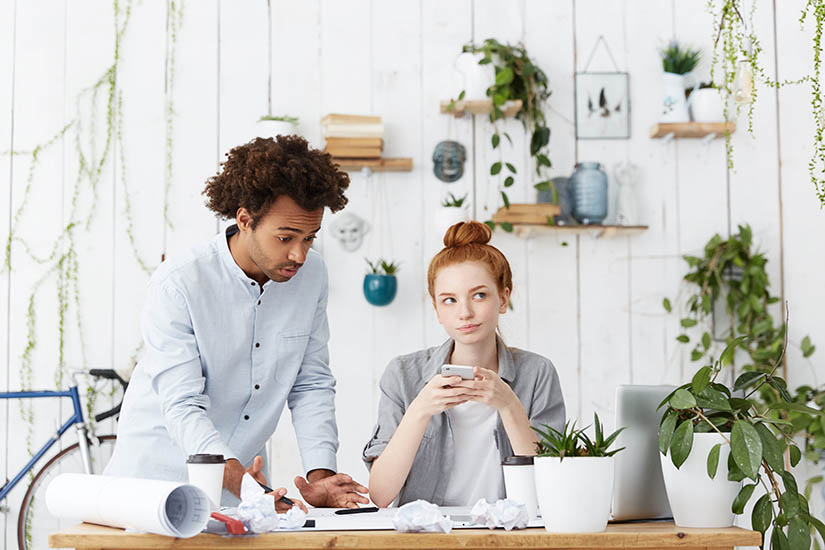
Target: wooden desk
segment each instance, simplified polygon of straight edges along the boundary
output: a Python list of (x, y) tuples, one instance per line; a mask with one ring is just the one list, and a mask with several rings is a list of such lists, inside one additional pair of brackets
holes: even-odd
[(456, 529), (450, 534), (403, 534), (392, 531), (300, 532), (275, 533), (231, 538), (212, 534), (201, 534), (188, 539), (177, 539), (156, 535), (127, 533), (123, 530), (89, 524), (80, 524), (50, 536), (49, 543), (51, 547), (71, 547), (79, 549), (135, 549), (154, 550), (162, 548), (185, 549), (284, 549), (315, 550), (337, 548), (352, 549), (361, 548), (375, 550), (402, 548), (408, 550), (461, 550), (502, 548), (511, 549), (625, 549), (629, 548), (660, 549), (730, 549), (735, 546), (759, 546), (761, 538), (759, 533), (738, 528), (710, 529), (677, 528), (673, 523), (653, 522), (649, 523), (610, 524), (605, 532), (589, 534), (551, 534), (542, 529), (530, 529), (515, 531), (477, 529)]

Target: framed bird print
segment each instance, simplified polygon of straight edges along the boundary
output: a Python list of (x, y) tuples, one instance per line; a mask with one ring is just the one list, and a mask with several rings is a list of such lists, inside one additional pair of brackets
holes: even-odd
[(576, 139), (626, 139), (630, 137), (629, 74), (625, 72), (583, 72), (575, 74)]

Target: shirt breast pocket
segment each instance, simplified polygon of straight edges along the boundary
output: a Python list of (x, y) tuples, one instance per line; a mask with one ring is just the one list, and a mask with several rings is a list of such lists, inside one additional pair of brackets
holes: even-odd
[(309, 333), (302, 334), (288, 334), (280, 336), (277, 352), (275, 375), (275, 379), (280, 382), (290, 383), (293, 382), (301, 365), (305, 353), (309, 338)]

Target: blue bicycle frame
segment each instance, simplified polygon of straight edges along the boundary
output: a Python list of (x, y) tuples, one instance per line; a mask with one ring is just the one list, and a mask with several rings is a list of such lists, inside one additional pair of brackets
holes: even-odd
[(90, 465), (87, 432), (79, 396), (78, 388), (75, 384), (66, 391), (34, 391), (0, 392), (0, 399), (43, 398), (67, 397), (71, 398), (74, 410), (72, 417), (63, 424), (59, 429), (28, 462), (14, 478), (0, 489), (0, 503), (7, 495), (34, 466), (38, 461), (62, 436), (74, 424), (78, 431), (78, 442), (85, 467), (89, 469)]

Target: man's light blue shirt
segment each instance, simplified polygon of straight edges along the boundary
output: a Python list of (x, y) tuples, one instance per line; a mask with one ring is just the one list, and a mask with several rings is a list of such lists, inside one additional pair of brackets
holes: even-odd
[(328, 279), (325, 264), (319, 254), (311, 249), (302, 268), (287, 283), (267, 281), (262, 288), (237, 265), (228, 249), (227, 236), (238, 230), (234, 227), (176, 259), (164, 262), (151, 277), (141, 323), (145, 349), (129, 383), (121, 411), (116, 448), (104, 474), (111, 475), (186, 481), (186, 456), (199, 453), (222, 454), (248, 467), (255, 456), (264, 452), (266, 442), (274, 432), (285, 404), (290, 408), (305, 471), (322, 468), (336, 471), (337, 431), (334, 408), (335, 380), (329, 368), (327, 306)]

